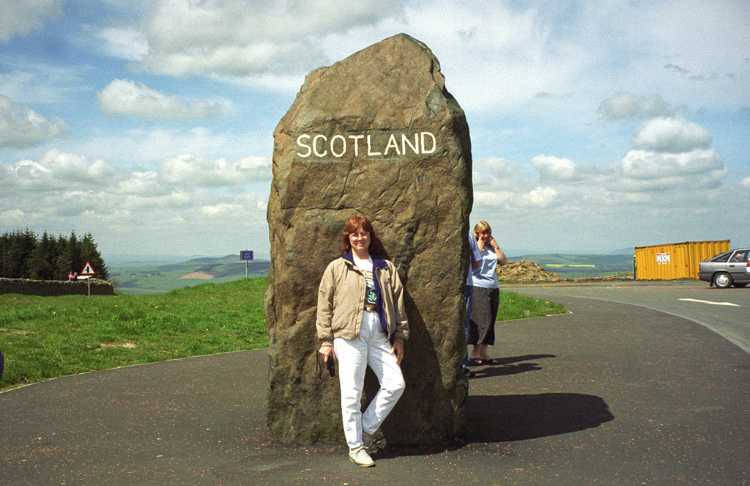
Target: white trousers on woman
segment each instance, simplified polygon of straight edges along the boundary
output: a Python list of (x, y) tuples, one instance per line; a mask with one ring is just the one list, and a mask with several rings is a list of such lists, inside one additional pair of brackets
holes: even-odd
[[(365, 312), (359, 335), (356, 339), (335, 338), (333, 344), (339, 366), (339, 377), (341, 393), (341, 403), (343, 426), (346, 440), (350, 450), (363, 446), (363, 431), (371, 435), (380, 427), (403, 393), (405, 386), (403, 375), (392, 347), (380, 327), (378, 315), (373, 312)], [(380, 388), (363, 414), (361, 410), (361, 401), (364, 385), (365, 372), (368, 364), (379, 380)]]

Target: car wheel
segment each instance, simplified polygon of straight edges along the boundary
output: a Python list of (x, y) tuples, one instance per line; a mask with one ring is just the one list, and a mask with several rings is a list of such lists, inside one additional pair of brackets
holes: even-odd
[(729, 274), (724, 272), (719, 272), (714, 277), (714, 285), (718, 288), (724, 289), (730, 287), (732, 284), (732, 278)]

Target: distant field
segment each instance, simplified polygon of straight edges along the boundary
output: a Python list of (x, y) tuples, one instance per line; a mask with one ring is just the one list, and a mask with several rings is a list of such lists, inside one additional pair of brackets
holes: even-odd
[[(245, 277), (245, 266), (235, 254), (222, 257), (207, 257), (195, 258), (182, 262), (164, 264), (127, 262), (110, 265), (110, 272), (116, 292), (137, 295), (164, 293), (175, 289), (199, 285), (209, 282), (218, 283), (234, 281)], [(537, 254), (510, 258), (511, 261), (530, 260), (542, 265), (546, 269), (559, 274), (564, 278), (586, 278), (612, 276), (632, 276), (633, 264), (631, 255), (581, 255), (559, 254)], [(249, 275), (253, 277), (266, 276), (270, 265), (268, 261), (260, 260), (249, 263)]]
[(632, 255), (581, 255), (559, 254), (537, 254), (510, 258), (509, 261), (528, 260), (533, 261), (548, 270), (559, 274), (564, 278), (585, 278), (615, 276), (632, 276), (633, 268), (633, 260)]
[[(43, 297), (9, 294), (0, 295), (0, 348), (6, 356), (6, 367), (0, 388), (35, 382), (54, 377), (141, 363), (155, 362), (176, 358), (267, 347), (268, 343), (265, 323), (264, 298), (267, 282), (264, 277), (219, 284), (210, 283), (156, 295), (77, 296)], [(503, 291), (498, 321), (566, 312), (564, 306)]]
[[(243, 279), (245, 275), (245, 265), (236, 254), (218, 258), (208, 257), (191, 259), (184, 262), (158, 265), (130, 263), (121, 266), (113, 265), (110, 270), (111, 278), (117, 292), (131, 294), (154, 294), (167, 292), (176, 289), (204, 284), (208, 281), (215, 283), (220, 283)], [(249, 262), (248, 276), (252, 277), (266, 276), (270, 263), (262, 260)]]

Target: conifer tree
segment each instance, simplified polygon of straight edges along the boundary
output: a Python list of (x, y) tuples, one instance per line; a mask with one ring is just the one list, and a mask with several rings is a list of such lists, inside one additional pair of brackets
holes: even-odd
[(9, 250), (10, 235), (6, 234), (2, 234), (0, 237), (0, 277), (5, 277), (7, 273), (7, 268), (6, 263), (7, 257), (7, 253)]
[(40, 241), (38, 241), (31, 254), (29, 269), (29, 278), (47, 280), (53, 279), (54, 268), (50, 259), (51, 254), (50, 249), (50, 239), (48, 233), (45, 231)]
[(72, 251), (69, 248), (69, 242), (61, 235), (59, 235), (57, 241), (57, 245), (59, 252), (57, 257), (55, 260), (55, 278), (58, 280), (67, 280), (68, 273), (79, 270), (74, 270), (73, 265)]
[(30, 229), (26, 228), (23, 233), (20, 233), (19, 251), (20, 253), (20, 278), (30, 278), (32, 253), (37, 245), (37, 239), (35, 234)]
[(86, 233), (81, 241), (81, 257), (84, 263), (88, 260), (95, 269), (97, 278), (108, 279), (108, 271), (104, 262), (98, 250), (97, 246), (91, 233)]
[(33, 231), (27, 229), (23, 231), (18, 230), (0, 235), (0, 277), (17, 278), (52, 279), (67, 280), (69, 272), (80, 272), (86, 261), (90, 262), (95, 269), (99, 278), (108, 279), (108, 270), (91, 233), (86, 233), (81, 240), (73, 231), (68, 238), (51, 235), (45, 231), (40, 240)]

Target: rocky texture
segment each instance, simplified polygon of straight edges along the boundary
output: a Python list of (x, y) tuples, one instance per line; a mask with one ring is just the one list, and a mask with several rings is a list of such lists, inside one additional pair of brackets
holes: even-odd
[(497, 268), (497, 272), (499, 280), (506, 283), (579, 283), (609, 281), (624, 281), (633, 280), (633, 274), (628, 272), (610, 275), (573, 278), (563, 278), (558, 273), (545, 270), (542, 266), (532, 261), (526, 260), (519, 260), (521, 261), (511, 262)]
[(561, 281), (561, 277), (556, 273), (547, 271), (541, 266), (534, 262), (527, 260), (522, 260), (515, 262), (510, 262), (497, 268), (498, 278), (504, 282), (557, 282)]
[[(403, 368), (407, 384), (406, 392), (383, 428), (387, 439), (391, 444), (434, 444), (448, 441), (462, 433), (466, 386), (456, 375), (463, 348), (463, 288), (468, 257), (466, 236), (472, 199), (470, 136), (464, 113), (446, 89), (438, 61), (425, 45), (402, 33), (367, 48), (335, 64), (310, 72), (292, 105), (274, 131), (273, 179), (268, 209), (272, 258), (266, 303), (271, 359), (268, 424), (275, 438), (283, 442), (343, 441), (337, 380), (317, 371), (315, 324), (317, 289), (324, 267), (337, 256), (343, 222), (355, 212), (369, 217), (405, 284), (411, 335)], [(368, 390), (374, 389), (369, 375)]]

